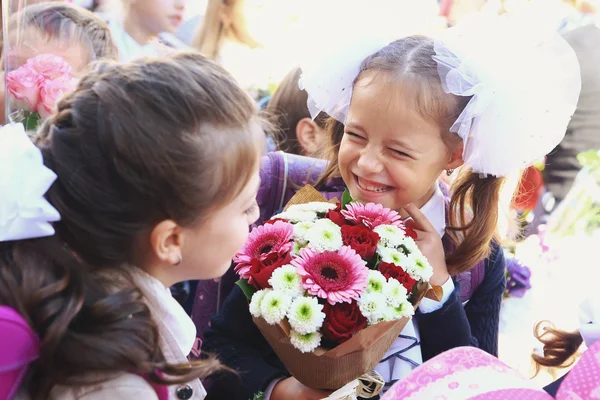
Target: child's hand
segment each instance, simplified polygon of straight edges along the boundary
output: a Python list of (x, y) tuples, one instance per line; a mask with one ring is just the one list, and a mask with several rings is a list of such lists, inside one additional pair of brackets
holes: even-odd
[(290, 377), (277, 383), (274, 387), (270, 397), (271, 400), (286, 400), (290, 399), (299, 400), (319, 400), (327, 398), (332, 392), (312, 389), (305, 386), (293, 377)]
[(418, 236), (416, 242), (423, 255), (426, 257), (433, 268), (433, 275), (430, 281), (431, 285), (441, 286), (450, 278), (445, 260), (445, 255), (440, 235), (424, 214), (415, 206), (411, 204), (404, 207), (405, 210), (412, 219), (405, 222), (406, 226), (415, 230)]

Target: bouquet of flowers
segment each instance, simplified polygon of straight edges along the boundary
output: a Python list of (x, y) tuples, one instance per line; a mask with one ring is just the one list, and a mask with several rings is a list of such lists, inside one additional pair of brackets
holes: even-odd
[(8, 101), (12, 109), (17, 110), (8, 117), (13, 121), (23, 123), (26, 130), (35, 130), (42, 121), (53, 113), (60, 98), (65, 94), (75, 89), (77, 81), (71, 74), (71, 66), (61, 57), (50, 54), (40, 54), (27, 60), (25, 64), (14, 70), (7, 73), (6, 78), (6, 88)]
[[(250, 311), (256, 324), (292, 374), (305, 385), (321, 389), (337, 389), (372, 369), (381, 359), (413, 314), (414, 309), (429, 287), (428, 282), (433, 273), (432, 268), (415, 243), (416, 233), (403, 224), (398, 213), (375, 203), (363, 204), (353, 202), (346, 193), (341, 203), (318, 201), (288, 205), (285, 211), (252, 230), (247, 243), (234, 258), (235, 269), (241, 278), (238, 284), (250, 300)], [(322, 197), (313, 187), (307, 186), (296, 195), (306, 199), (306, 193)]]

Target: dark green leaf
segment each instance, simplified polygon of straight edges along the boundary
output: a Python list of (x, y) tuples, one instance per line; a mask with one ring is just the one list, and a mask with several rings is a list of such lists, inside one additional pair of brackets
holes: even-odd
[(263, 392), (259, 392), (255, 393), (253, 399), (251, 400), (264, 400), (265, 398), (265, 393)]
[(348, 190), (346, 189), (343, 194), (342, 197), (342, 208), (345, 209), (347, 205), (348, 204), (352, 202), (353, 200)]
[(244, 279), (241, 279), (236, 282), (236, 285), (238, 285), (249, 300), (252, 298), (253, 294), (257, 291), (256, 288), (248, 283), (248, 280)]

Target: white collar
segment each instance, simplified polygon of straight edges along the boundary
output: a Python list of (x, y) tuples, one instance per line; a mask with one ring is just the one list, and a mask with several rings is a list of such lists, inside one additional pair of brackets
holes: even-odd
[(438, 184), (436, 184), (436, 188), (433, 195), (430, 199), (421, 209), (423, 213), (429, 220), (440, 235), (440, 237), (444, 237), (446, 226), (446, 213), (445, 200), (442, 192)]
[(181, 351), (183, 355), (187, 357), (190, 353), (196, 340), (196, 328), (194, 323), (182, 307), (172, 296), (169, 288), (165, 288), (162, 282), (138, 268), (133, 267), (132, 275), (137, 287), (141, 290), (153, 316), (158, 326), (159, 332), (164, 338), (165, 331), (169, 333)]
[(140, 44), (127, 33), (122, 22), (117, 18), (111, 18), (107, 20), (113, 40), (119, 52), (119, 60), (122, 62), (128, 62), (138, 58), (147, 57), (154, 57), (159, 55), (157, 40), (152, 41), (144, 45)]

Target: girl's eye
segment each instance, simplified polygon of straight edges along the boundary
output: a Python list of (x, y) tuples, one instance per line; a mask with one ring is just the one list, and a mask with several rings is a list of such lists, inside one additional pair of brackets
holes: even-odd
[(396, 155), (402, 157), (412, 158), (411, 156), (406, 153), (399, 150), (392, 149), (390, 148), (391, 151)]
[(250, 215), (256, 211), (257, 211), (258, 207), (257, 203), (254, 203), (252, 206), (245, 211), (243, 212), (247, 215)]
[(351, 132), (345, 132), (345, 134), (353, 138), (361, 140), (365, 140), (365, 138), (355, 133)]

